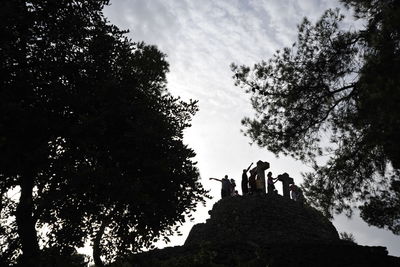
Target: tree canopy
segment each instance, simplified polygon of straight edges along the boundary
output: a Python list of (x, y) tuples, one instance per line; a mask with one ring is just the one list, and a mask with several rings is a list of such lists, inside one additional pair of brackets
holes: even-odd
[[(24, 266), (38, 266), (41, 251), (52, 249), (63, 255), (72, 255), (75, 247), (81, 247), (88, 240), (93, 244), (95, 263), (102, 266), (101, 255), (109, 261), (149, 246), (163, 234), (173, 233), (177, 223), (185, 222), (185, 215), (194, 210), (196, 205), (208, 196), (199, 181), (199, 173), (193, 160), (195, 152), (183, 143), (183, 130), (190, 126), (190, 120), (198, 109), (196, 101), (185, 102), (169, 94), (166, 85), (167, 62), (164, 54), (154, 46), (132, 42), (124, 36), (125, 32), (108, 23), (101, 10), (109, 1), (80, 0), (72, 1), (7, 0), (0, 11), (2, 40), (0, 44), (0, 178), (0, 220), (1, 264), (15, 263), (16, 259)], [(10, 194), (11, 190), (18, 191), (19, 199), (15, 201)]]
[(396, 234), (400, 234), (399, 177), (400, 105), (400, 37), (399, 33), (400, 17), (400, 2), (394, 0), (384, 1), (366, 0), (362, 1), (344, 0), (344, 4), (353, 10), (355, 18), (364, 20), (365, 27), (359, 30), (345, 30), (341, 25), (343, 18), (339, 10), (327, 10), (314, 25), (306, 17), (298, 27), (298, 37), (293, 46), (278, 50), (271, 59), (255, 64), (253, 68), (232, 64), (235, 83), (251, 95), (251, 103), (256, 113), (254, 118), (244, 118), (242, 122), (247, 129), (246, 134), (258, 145), (278, 154), (290, 155), (312, 165), (315, 172), (305, 173), (303, 186), (310, 202), (330, 216), (334, 213), (346, 212), (350, 216), (353, 207), (360, 207), (362, 219), (370, 224), (389, 229)]

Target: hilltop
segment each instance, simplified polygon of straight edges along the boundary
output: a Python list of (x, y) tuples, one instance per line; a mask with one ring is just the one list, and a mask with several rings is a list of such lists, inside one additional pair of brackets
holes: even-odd
[[(400, 266), (400, 258), (389, 256), (386, 247), (378, 247), (360, 246), (352, 242), (340, 240), (338, 233), (332, 223), (318, 211), (306, 205), (302, 205), (279, 195), (251, 195), (230, 197), (217, 201), (209, 212), (210, 218), (204, 223), (198, 224), (193, 227), (184, 245), (155, 250), (134, 255), (128, 259), (125, 266), (145, 267), (150, 266), (212, 266), (217, 267), (230, 266), (267, 266), (271, 267), (290, 266), (363, 266)], [(115, 263), (113, 266), (122, 266)]]

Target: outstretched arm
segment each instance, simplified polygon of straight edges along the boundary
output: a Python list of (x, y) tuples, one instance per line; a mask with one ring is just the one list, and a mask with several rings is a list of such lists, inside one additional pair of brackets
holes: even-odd
[(252, 162), (247, 169), (246, 171), (247, 173), (253, 164)]
[(221, 182), (223, 181), (221, 179), (213, 178), (209, 178), (209, 180), (215, 180)]

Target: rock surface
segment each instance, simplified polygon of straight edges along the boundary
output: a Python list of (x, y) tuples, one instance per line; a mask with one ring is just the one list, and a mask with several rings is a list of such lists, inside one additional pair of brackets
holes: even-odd
[(214, 243), (227, 242), (235, 242), (244, 241), (257, 244), (262, 246), (280, 243), (327, 243), (339, 240), (339, 236), (335, 228), (329, 220), (316, 210), (308, 207), (304, 207), (289, 199), (286, 199), (279, 195), (272, 195), (269, 194), (261, 196), (257, 195), (253, 196), (237, 196), (223, 199), (217, 202), (210, 213), (211, 217), (205, 224), (198, 224), (193, 227), (184, 245), (198, 245), (206, 241)]
[(360, 246), (347, 241), (340, 240), (337, 231), (330, 221), (313, 208), (305, 206), (277, 195), (241, 196), (226, 198), (215, 203), (210, 213), (210, 218), (203, 224), (198, 224), (193, 227), (186, 241), (183, 246), (164, 248), (134, 255), (123, 261), (110, 265), (116, 267), (147, 267), (151, 266), (170, 267), (188, 267), (192, 266), (223, 267), (261, 266), (276, 267), (292, 266), (297, 267), (318, 267), (322, 266), (335, 267), (349, 266), (354, 267), (373, 267), (377, 266), (394, 267), (400, 266), (400, 258), (389, 256), (385, 247), (376, 247)]

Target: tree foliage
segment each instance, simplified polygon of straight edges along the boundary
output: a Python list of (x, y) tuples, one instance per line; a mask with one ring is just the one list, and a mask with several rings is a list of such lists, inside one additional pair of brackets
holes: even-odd
[[(292, 46), (276, 52), (270, 60), (260, 62), (253, 67), (232, 65), (236, 84), (251, 94), (251, 102), (256, 113), (255, 118), (244, 118), (243, 123), (247, 129), (246, 134), (257, 144), (277, 154), (282, 153), (312, 164), (314, 172), (305, 174), (304, 185), (308, 199), (328, 215), (345, 211), (350, 216), (353, 207), (362, 204), (362, 216), (368, 223), (381, 227), (386, 227), (395, 233), (399, 234), (399, 195), (395, 185), (399, 182), (399, 168), (400, 112), (398, 103), (400, 99), (400, 38), (398, 25), (400, 21), (400, 1), (377, 1), (371, 0), (359, 1), (345, 0), (345, 4), (353, 9), (355, 17), (365, 21), (365, 28), (358, 30), (344, 30), (341, 26), (343, 17), (338, 10), (327, 10), (314, 25), (306, 17), (298, 27), (298, 39)], [(385, 207), (385, 216), (376, 215), (377, 209)]]
[[(4, 2), (0, 14), (2, 21), (1, 31), (0, 68), (0, 165), (1, 221), (11, 223), (0, 228), (4, 254), (3, 262), (13, 262), (22, 249), (21, 264), (35, 266), (41, 250), (48, 248), (57, 249), (61, 255), (72, 255), (75, 247), (81, 247), (88, 239), (92, 243), (97, 264), (101, 264), (100, 255), (110, 260), (150, 246), (162, 234), (172, 233), (176, 224), (185, 222), (185, 215), (194, 210), (197, 202), (203, 202), (208, 195), (199, 182), (199, 174), (194, 161), (195, 152), (183, 143), (183, 130), (190, 126), (190, 120), (197, 110), (197, 101), (185, 102), (169, 94), (166, 87), (167, 62), (164, 55), (156, 47), (140, 43), (133, 43), (124, 36), (124, 32), (106, 22), (101, 9), (109, 2), (88, 0), (70, 1), (9, 0)], [(19, 199), (14, 201), (8, 194), (12, 190), (19, 190)]]

